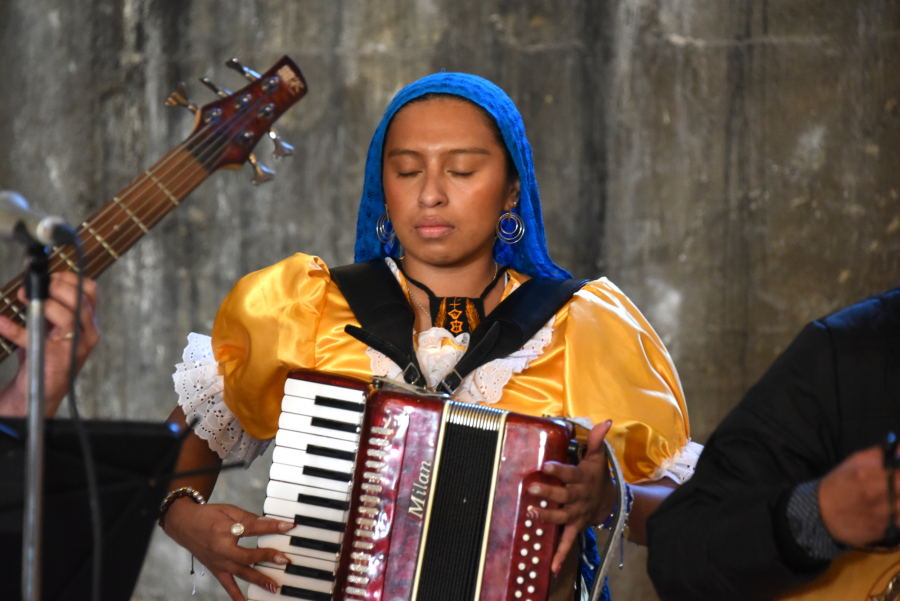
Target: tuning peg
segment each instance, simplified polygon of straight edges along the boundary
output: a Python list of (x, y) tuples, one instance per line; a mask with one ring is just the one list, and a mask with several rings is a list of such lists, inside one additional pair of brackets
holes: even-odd
[(272, 155), (277, 159), (294, 155), (294, 147), (288, 143), (284, 142), (274, 128), (271, 128), (268, 133), (269, 137), (273, 142), (275, 149)]
[(254, 176), (251, 182), (256, 185), (267, 182), (274, 179), (275, 175), (272, 170), (259, 163), (255, 156), (251, 153), (249, 156), (249, 160), (254, 170)]
[(179, 106), (185, 107), (194, 113), (199, 112), (199, 107), (188, 99), (186, 85), (184, 82), (180, 82), (176, 87), (175, 91), (166, 99), (165, 104), (170, 107)]
[(222, 88), (213, 83), (209, 78), (203, 77), (198, 80), (208, 88), (221, 97), (227, 97), (231, 95), (230, 91), (224, 88)]
[(260, 74), (242, 65), (235, 57), (225, 63), (227, 67), (236, 71), (252, 82), (261, 78)]

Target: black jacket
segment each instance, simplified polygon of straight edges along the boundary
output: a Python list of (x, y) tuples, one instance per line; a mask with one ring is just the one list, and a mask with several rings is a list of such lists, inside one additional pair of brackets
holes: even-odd
[(812, 559), (791, 539), (785, 515), (787, 498), (795, 485), (821, 478), (853, 452), (882, 443), (890, 430), (900, 434), (900, 289), (896, 289), (809, 324), (713, 433), (699, 460), (694, 477), (675, 491), (648, 520), (649, 551), (648, 570), (662, 600), (716, 600), (767, 599), (814, 579), (828, 567), (828, 562)]

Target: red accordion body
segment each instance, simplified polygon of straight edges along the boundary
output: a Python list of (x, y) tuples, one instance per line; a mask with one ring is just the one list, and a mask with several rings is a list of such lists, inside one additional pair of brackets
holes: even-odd
[[(277, 596), (252, 585), (248, 597), (255, 600), (296, 598), (320, 601), (335, 599), (378, 601), (546, 600), (549, 588), (550, 566), (559, 527), (530, 520), (528, 509), (554, 505), (527, 494), (530, 483), (556, 481), (539, 471), (546, 461), (569, 462), (573, 429), (565, 422), (526, 416), (386, 387), (377, 389), (356, 380), (310, 372), (294, 372), (288, 380), (265, 510), (268, 516), (294, 520), (296, 527), (285, 535), (260, 537), (259, 546), (274, 546), (287, 553), (293, 563), (285, 569), (268, 563), (259, 567), (281, 584)], [(325, 449), (330, 427), (338, 449)], [(351, 392), (345, 401), (341, 389)], [(352, 476), (343, 470), (352, 465)]]

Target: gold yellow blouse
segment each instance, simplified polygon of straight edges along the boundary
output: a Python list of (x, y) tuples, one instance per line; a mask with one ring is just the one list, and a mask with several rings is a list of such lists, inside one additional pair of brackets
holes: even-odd
[[(609, 438), (630, 483), (655, 476), (666, 460), (672, 459), (689, 440), (687, 413), (677, 372), (662, 342), (647, 321), (621, 291), (604, 278), (587, 284), (555, 317), (551, 342), (525, 370), (512, 376), (494, 407), (526, 414), (589, 418), (595, 424), (609, 419), (614, 420)], [(272, 438), (276, 434), (285, 378), (292, 369), (304, 368), (367, 379), (373, 374), (366, 346), (343, 331), (346, 324), (359, 324), (336, 285), (331, 280), (327, 266), (317, 257), (297, 254), (270, 267), (243, 277), (220, 306), (213, 328), (213, 349), (225, 381), (224, 400), (250, 435), (260, 439)], [(504, 297), (524, 278), (511, 270)]]

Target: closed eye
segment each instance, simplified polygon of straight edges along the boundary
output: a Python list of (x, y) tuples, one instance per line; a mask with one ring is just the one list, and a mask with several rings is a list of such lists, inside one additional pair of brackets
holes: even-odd
[(466, 177), (470, 176), (474, 174), (474, 171), (465, 172), (451, 171), (450, 170), (450, 174), (459, 177)]

